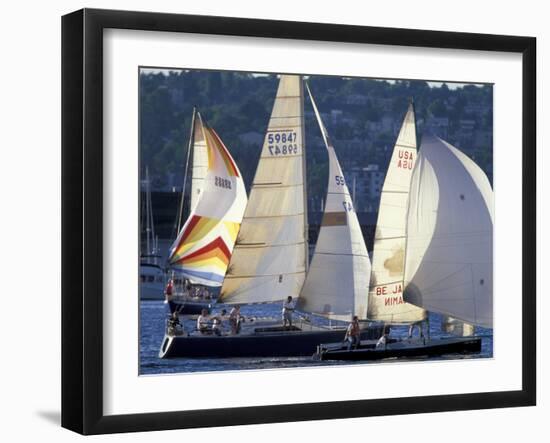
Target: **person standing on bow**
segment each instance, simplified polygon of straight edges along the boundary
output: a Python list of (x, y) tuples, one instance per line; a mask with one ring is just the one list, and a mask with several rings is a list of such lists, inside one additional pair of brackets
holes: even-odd
[(291, 296), (288, 296), (286, 301), (283, 304), (282, 313), (283, 327), (287, 327), (292, 328), (292, 314), (295, 309), (295, 305), (293, 300)]

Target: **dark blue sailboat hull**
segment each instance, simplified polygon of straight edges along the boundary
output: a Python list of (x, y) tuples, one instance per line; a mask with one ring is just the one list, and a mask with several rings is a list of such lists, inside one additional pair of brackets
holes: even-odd
[(444, 354), (469, 353), (479, 353), (481, 350), (481, 338), (477, 337), (454, 337), (450, 338), (431, 339), (410, 341), (406, 340), (389, 343), (384, 347), (377, 348), (375, 342), (362, 343), (357, 349), (348, 350), (337, 343), (324, 344), (320, 345), (316, 352), (315, 357), (321, 360), (349, 360), (353, 361), (362, 360), (375, 360), (388, 358), (407, 357), (439, 356)]
[[(165, 358), (183, 357), (190, 358), (220, 358), (243, 357), (277, 357), (312, 356), (320, 343), (327, 342), (343, 341), (345, 333), (344, 329), (332, 330), (328, 329), (324, 330), (303, 331), (298, 329), (286, 331), (281, 328), (278, 330), (262, 331), (260, 327), (256, 332), (250, 334), (221, 336), (210, 335), (200, 336), (165, 336), (158, 357)], [(381, 335), (381, 329), (377, 327), (365, 329), (362, 333), (362, 340), (375, 339)]]

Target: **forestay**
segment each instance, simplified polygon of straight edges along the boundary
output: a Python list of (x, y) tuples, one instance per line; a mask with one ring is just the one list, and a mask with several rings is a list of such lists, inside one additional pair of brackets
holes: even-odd
[(288, 296), (298, 297), (305, 278), (307, 258), (307, 226), (306, 217), (304, 128), (303, 113), (303, 88), (300, 76), (282, 75), (280, 81), (265, 139), (237, 242), (221, 292), (221, 303), (258, 303), (282, 300)]
[(417, 142), (414, 107), (411, 103), (407, 111), (394, 148), (381, 193), (380, 203), (374, 241), (372, 271), (368, 301), (368, 311), (367, 318), (392, 323), (416, 322), (425, 319), (426, 314), (423, 310), (405, 302), (403, 298), (404, 260), (406, 241), (406, 234), (407, 202), (409, 194), (410, 182), (417, 153)]
[(181, 271), (191, 282), (211, 286), (221, 286), (233, 249), (247, 201), (246, 192), (240, 172), (232, 157), (215, 131), (202, 123), (196, 126), (202, 135), (202, 139), (196, 132), (196, 140), (200, 139), (205, 145), (207, 153), (207, 170), (203, 183), (203, 189), (195, 206), (171, 248), (169, 258), (170, 267)]
[(312, 95), (308, 87), (310, 99), (328, 152), (329, 162), (329, 177), (326, 202), (321, 226), (315, 250), (299, 300), (299, 309), (329, 317), (332, 319), (347, 320), (354, 315), (365, 317), (371, 268), (367, 250), (346, 182), (335, 152)]
[(424, 138), (412, 179), (407, 228), (408, 236), (405, 271), (405, 299), (428, 310), (445, 314), (466, 322), (485, 327), (493, 328), (493, 193), (490, 183), (483, 171), (469, 158), (450, 144), (434, 136)]

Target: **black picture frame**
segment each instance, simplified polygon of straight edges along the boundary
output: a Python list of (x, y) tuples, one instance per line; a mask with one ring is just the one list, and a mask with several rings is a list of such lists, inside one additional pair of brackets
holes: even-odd
[[(295, 421), (525, 406), (536, 405), (536, 103), (536, 38), (524, 37), (294, 22), (156, 13), (83, 9), (64, 16), (62, 20), (62, 426), (83, 434), (93, 434)], [(446, 48), (517, 53), (522, 54), (522, 159), (522, 242), (522, 389), (515, 391), (446, 395), (233, 408), (107, 416), (103, 412), (103, 345), (102, 341), (103, 307), (102, 291), (103, 275), (103, 145), (103, 31), (108, 28), (309, 40), (434, 48)]]

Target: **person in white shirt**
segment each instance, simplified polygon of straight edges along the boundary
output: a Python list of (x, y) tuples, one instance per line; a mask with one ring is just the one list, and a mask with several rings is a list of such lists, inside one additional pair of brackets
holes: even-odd
[(288, 296), (287, 300), (283, 303), (282, 315), (283, 325), (286, 329), (288, 323), (288, 327), (291, 328), (292, 326), (292, 314), (295, 308), (295, 305), (291, 296)]
[(208, 332), (208, 328), (210, 320), (207, 309), (202, 309), (201, 314), (197, 319), (197, 330), (204, 334)]
[(213, 333), (218, 336), (221, 336), (223, 331), (223, 322), (225, 318), (226, 314), (226, 310), (222, 308), (222, 311), (217, 315), (213, 317), (213, 321), (212, 328)]
[(385, 332), (380, 338), (376, 344), (376, 347), (377, 349), (381, 348), (385, 348), (385, 347), (387, 343), (387, 335)]
[(235, 305), (230, 312), (229, 317), (229, 321), (231, 328), (231, 333), (232, 335), (236, 335), (240, 332), (241, 320), (240, 307), (239, 305)]

